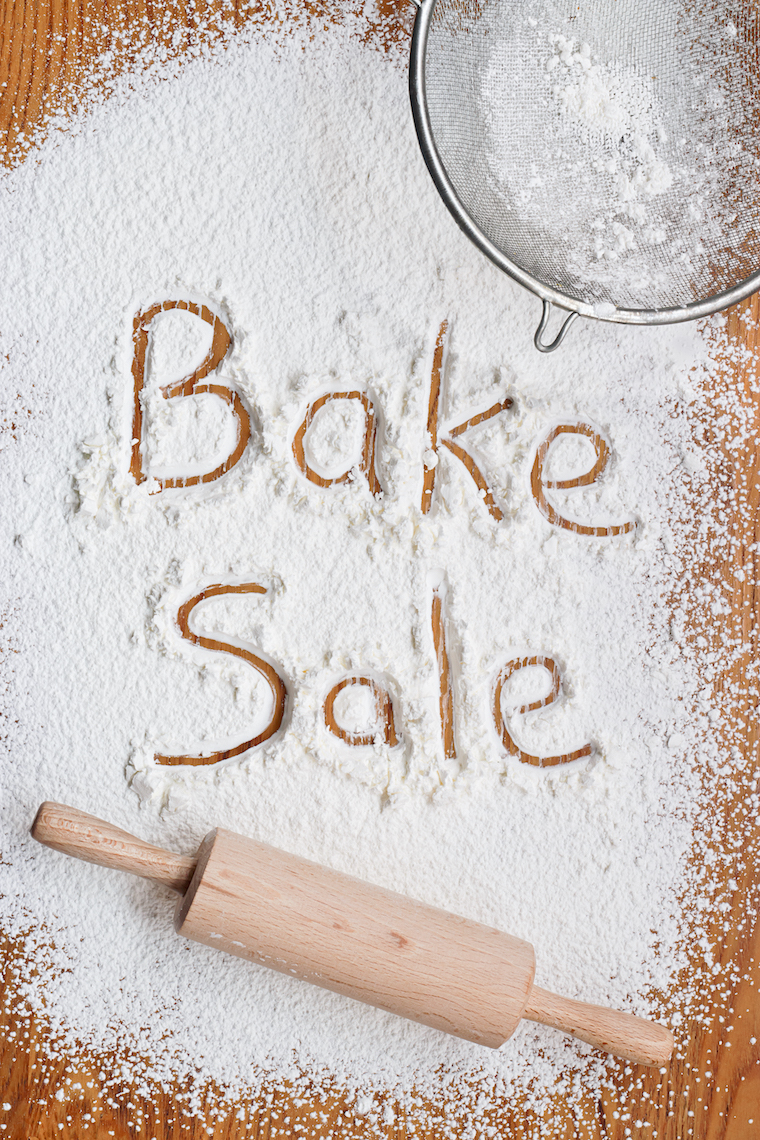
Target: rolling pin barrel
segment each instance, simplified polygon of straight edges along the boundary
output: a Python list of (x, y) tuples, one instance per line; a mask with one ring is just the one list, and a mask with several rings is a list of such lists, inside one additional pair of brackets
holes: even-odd
[(523, 1014), (533, 982), (535, 963), (532, 945), (503, 932), (426, 905), (219, 828), (208, 835), (199, 849), (197, 866), (188, 891), (176, 906), (175, 927), (182, 935), (471, 1041), (497, 1048), (514, 1032)]

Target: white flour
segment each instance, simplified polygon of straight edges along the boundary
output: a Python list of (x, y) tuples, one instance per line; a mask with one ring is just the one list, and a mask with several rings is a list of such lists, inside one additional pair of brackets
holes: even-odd
[[(3, 434), (1, 573), (10, 602), (4, 624), (10, 655), (8, 757), (4, 767), (3, 925), (24, 935), (43, 979), (20, 990), (65, 1042), (136, 1053), (148, 1078), (212, 1077), (234, 1089), (256, 1083), (257, 1074), (330, 1076), (350, 1089), (432, 1089), (477, 1075), (503, 1094), (516, 1081), (550, 1090), (562, 1073), (595, 1089), (604, 1078), (604, 1057), (529, 1022), (496, 1054), (176, 939), (168, 890), (67, 859), (33, 844), (27, 832), (39, 800), (66, 801), (171, 849), (192, 853), (207, 830), (220, 824), (529, 938), (536, 945), (539, 983), (571, 996), (667, 1017), (649, 995), (668, 991), (680, 964), (678, 902), (697, 794), (689, 769), (711, 701), (693, 711), (699, 680), (666, 599), (683, 566), (677, 535), (706, 482), (684, 409), (710, 373), (705, 347), (693, 325), (646, 331), (583, 326), (549, 359), (531, 348), (537, 303), (480, 257), (452, 223), (428, 179), (409, 121), (404, 66), (336, 28), (325, 34), (239, 38), (216, 56), (190, 62), (171, 82), (135, 81), (1, 182), (2, 231), (16, 235), (3, 271), (8, 294), (0, 340), (7, 394), (19, 394), (24, 430)], [(210, 485), (155, 493), (160, 478), (209, 471), (234, 447), (237, 422), (213, 394), (166, 402), (157, 390), (196, 368), (209, 349), (211, 325), (175, 309), (156, 319), (145, 388), (147, 480), (138, 487), (130, 474), (132, 319), (137, 311), (169, 298), (207, 304), (225, 320), (234, 341), (214, 380), (236, 387), (251, 414), (251, 442), (236, 467)], [(250, 739), (271, 714), (267, 687), (248, 664), (183, 642), (175, 623), (178, 606), (210, 583), (254, 582), (267, 594), (213, 598), (194, 614), (195, 629), (255, 648), (277, 667), (290, 694), (283, 730), (253, 752), (214, 767), (158, 767), (154, 754), (216, 751)], [(612, 449), (606, 469), (590, 487), (545, 492), (559, 514), (588, 526), (637, 523), (618, 538), (576, 534), (543, 518), (530, 491), (535, 449), (555, 425), (583, 422), (598, 430)], [(332, 684), (359, 671), (388, 687), (400, 743), (352, 747), (326, 731), (321, 705)], [(556, 660), (563, 681), (560, 700), (526, 716), (509, 712), (547, 693), (547, 670), (526, 668), (504, 687), (502, 714), (522, 752), (548, 757), (592, 744), (590, 758), (540, 770), (505, 752), (491, 714), (494, 679), (507, 661), (544, 654)], [(298, 472), (291, 445), (308, 407), (321, 394), (366, 391), (377, 410), (377, 498), (359, 469), (364, 421), (356, 399), (327, 402), (306, 435), (306, 461), (325, 478), (355, 468), (351, 481), (322, 489)], [(456, 717), (456, 759), (443, 755), (429, 605), (434, 575), (442, 582)], [(463, 463), (440, 443), (448, 430), (511, 395), (513, 406), (456, 438), (475, 456), (504, 518), (496, 522)], [(575, 478), (594, 464), (590, 439), (563, 435), (546, 458), (544, 480)], [(437, 458), (425, 427), (435, 338), (444, 317), (449, 325)], [(367, 691), (351, 689), (335, 706), (347, 732), (375, 728)], [(431, 513), (420, 514), (423, 458), (438, 471)]]
[(499, 212), (513, 215), (523, 236), (516, 260), (533, 257), (538, 278), (588, 300), (637, 308), (659, 308), (700, 300), (735, 282), (736, 266), (725, 255), (749, 240), (756, 210), (738, 208), (738, 198), (756, 184), (757, 150), (746, 125), (747, 108), (740, 82), (726, 79), (742, 73), (750, 53), (735, 49), (737, 30), (716, 1), (694, 15), (682, 0), (622, 0), (614, 5), (578, 6), (558, 0), (537, 0), (517, 5), (511, 0), (493, 0), (483, 19), (490, 47), (480, 86), (480, 105), (489, 173), (501, 194)]

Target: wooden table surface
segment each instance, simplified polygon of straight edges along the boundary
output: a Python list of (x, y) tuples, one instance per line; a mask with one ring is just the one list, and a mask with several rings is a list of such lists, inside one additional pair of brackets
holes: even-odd
[[(674, 1140), (749, 1140), (760, 1135), (760, 925), (756, 923), (759, 871), (751, 872), (759, 833), (757, 808), (748, 811), (749, 795), (757, 792), (758, 729), (756, 699), (736, 693), (749, 661), (756, 658), (760, 595), (755, 587), (758, 533), (760, 415), (753, 389), (760, 390), (757, 295), (729, 312), (726, 329), (716, 335), (718, 357), (724, 360), (708, 409), (698, 403), (693, 412), (695, 435), (709, 441), (711, 418), (727, 393), (738, 392), (744, 424), (743, 443), (726, 445), (714, 492), (726, 498), (733, 543), (716, 545), (694, 570), (680, 601), (695, 608), (704, 583), (720, 583), (729, 593), (731, 611), (711, 625), (712, 649), (719, 651), (726, 632), (741, 636), (745, 657), (719, 669), (715, 687), (732, 722), (721, 741), (732, 767), (714, 804), (712, 841), (720, 851), (740, 850), (746, 856), (734, 890), (727, 885), (732, 872), (723, 872), (723, 888), (731, 912), (714, 910), (705, 932), (719, 949), (722, 985), (706, 991), (698, 1019), (679, 1028), (679, 1051), (666, 1074), (611, 1063), (614, 1089), (599, 1100), (556, 1098), (548, 1115), (540, 1119), (520, 1099), (491, 1105), (486, 1117), (499, 1136), (525, 1140), (539, 1133), (556, 1139), (623, 1140), (629, 1135)], [(256, 1138), (291, 1134), (305, 1137), (368, 1138), (378, 1130), (352, 1111), (338, 1089), (319, 1097), (320, 1123), (313, 1116), (317, 1101), (291, 1095), (285, 1083), (267, 1085), (266, 1095), (212, 1112), (219, 1090), (210, 1089), (200, 1111), (183, 1113), (182, 1088), (143, 1095), (121, 1072), (127, 1057), (83, 1055), (75, 1060), (47, 1055), (45, 1025), (31, 1016), (18, 992), (19, 944), (4, 939), (0, 1053), (0, 1103), (0, 1135), (15, 1140), (105, 1136), (186, 1140)], [(104, 79), (134, 66), (137, 53), (146, 42), (159, 42), (177, 53), (247, 21), (279, 18), (267, 5), (176, 0), (161, 4), (141, 0), (4, 0), (0, 24), (0, 146), (6, 167), (21, 161), (33, 145), (47, 113), (77, 108), (86, 85), (97, 90)], [(452, 1134), (466, 1136), (477, 1087), (473, 1086), (472, 1103), (464, 1093), (456, 1103), (428, 1105), (430, 1124), (413, 1132), (419, 1140), (442, 1136), (444, 1116)], [(369, 36), (380, 44), (408, 41), (412, 9), (380, 0)], [(307, 6), (326, 21), (340, 21), (346, 0), (326, 0)], [(401, 1140), (412, 1132), (404, 1112), (397, 1107), (395, 1121), (385, 1126), (387, 1137)], [(694, 973), (701, 967), (699, 947), (691, 949)], [(738, 364), (737, 344), (754, 350)], [(680, 523), (682, 538), (700, 520)], [(68, 1090), (62, 1102), (53, 1093), (62, 1086)], [(393, 1105), (393, 1098), (380, 1095), (378, 1103)], [(108, 50), (108, 65), (94, 62)]]

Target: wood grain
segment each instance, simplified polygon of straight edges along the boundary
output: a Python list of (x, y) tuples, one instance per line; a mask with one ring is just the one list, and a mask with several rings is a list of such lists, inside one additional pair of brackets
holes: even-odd
[[(373, 744), (378, 738), (391, 747), (398, 745), (398, 737), (396, 731), (393, 701), (389, 692), (374, 678), (364, 675), (355, 674), (345, 678), (335, 684), (328, 693), (323, 704), (323, 717), (326, 728), (336, 737), (352, 747), (363, 747)], [(340, 726), (334, 715), (334, 707), (336, 699), (342, 691), (356, 685), (369, 688), (373, 699), (375, 719), (370, 731), (365, 733), (349, 731)]]
[(472, 479), (484, 505), (495, 522), (501, 521), (504, 516), (494, 499), (492, 491), (480, 468), (471, 454), (456, 439), (470, 429), (486, 422), (502, 412), (513, 408), (513, 399), (509, 397), (470, 417), (456, 426), (448, 427), (443, 434), (440, 429), (441, 410), (444, 400), (444, 383), (449, 333), (449, 322), (445, 319), (440, 326), (434, 348), (428, 397), (427, 432), (426, 448), (423, 458), (423, 483), (421, 501), (422, 514), (429, 514), (433, 505), (438, 466), (440, 446), (444, 447), (459, 460)]
[(442, 743), (444, 756), (448, 759), (456, 760), (456, 741), (454, 699), (452, 684), (452, 675), (447, 644), (446, 627), (446, 617), (444, 607), (445, 588), (434, 587), (432, 591), (431, 610), (431, 622), (439, 685), (439, 711)]
[(196, 865), (196, 859), (170, 852), (142, 840), (107, 822), (72, 807), (47, 801), (39, 807), (31, 829), (31, 834), (37, 841), (57, 851), (104, 867), (134, 874), (184, 894), (191, 881)]
[(670, 1061), (674, 1047), (673, 1036), (667, 1028), (657, 1023), (638, 1018), (627, 1013), (562, 997), (533, 985), (523, 1015), (527, 1018), (574, 1036), (601, 1050), (645, 1066), (665, 1066)]
[[(377, 474), (376, 462), (377, 419), (374, 405), (366, 392), (356, 390), (345, 392), (332, 392), (322, 395), (310, 404), (295, 434), (292, 445), (292, 452), (299, 470), (309, 481), (318, 486), (324, 488), (349, 482), (353, 479), (355, 465), (366, 478), (373, 495), (378, 496), (382, 494), (382, 488)], [(321, 475), (310, 466), (306, 458), (305, 449), (305, 437), (316, 415), (325, 405), (334, 400), (355, 400), (361, 405), (364, 415), (364, 427), (362, 439), (361, 458), (358, 465), (353, 464), (345, 471), (339, 475), (327, 478)]]
[(207, 473), (178, 477), (157, 477), (157, 492), (173, 488), (190, 487), (213, 482), (224, 475), (239, 462), (250, 439), (250, 417), (238, 393), (226, 385), (204, 380), (220, 366), (232, 344), (232, 338), (222, 319), (210, 311), (207, 306), (181, 300), (167, 300), (153, 305), (148, 309), (135, 315), (133, 323), (133, 357), (132, 361), (133, 395), (132, 442), (130, 472), (137, 484), (145, 482), (150, 474), (145, 468), (143, 457), (145, 442), (143, 438), (143, 407), (142, 400), (152, 323), (161, 313), (181, 309), (195, 315), (212, 327), (212, 345), (205, 359), (191, 374), (162, 388), (161, 393), (165, 399), (175, 399), (204, 394), (213, 394), (229, 407), (235, 419), (236, 431), (235, 445), (220, 465)]
[(429, 514), (432, 505), (437, 469), (438, 435), (438, 425), (445, 350), (447, 338), (448, 320), (443, 320), (440, 326), (435, 345), (432, 364), (428, 401), (427, 430), (427, 445), (432, 457), (432, 463), (426, 458), (424, 463), (423, 484), (421, 502), (421, 510), (423, 514)]
[[(567, 490), (590, 485), (604, 472), (610, 452), (608, 444), (596, 430), (588, 424), (578, 422), (554, 427), (537, 448), (531, 474), (531, 490), (538, 509), (551, 524), (581, 535), (601, 537), (615, 536), (628, 533), (636, 527), (635, 521), (630, 520), (622, 524), (600, 525), (583, 524), (563, 516), (555, 507), (546, 493), (547, 489)], [(570, 479), (548, 480), (544, 478), (543, 467), (553, 443), (563, 434), (578, 435), (590, 439), (597, 455), (595, 462), (585, 474)]]
[(180, 935), (374, 1006), (492, 1048), (498, 1048), (517, 1028), (533, 983), (535, 960), (532, 946), (525, 941), (287, 853), (219, 827), (207, 836), (198, 852), (197, 868), (189, 889), (177, 905), (174, 925)]
[(533, 656), (508, 661), (499, 672), (494, 686), (492, 708), (494, 726), (506, 752), (517, 757), (524, 763), (539, 767), (550, 767), (578, 760), (592, 754), (592, 746), (588, 743), (569, 753), (546, 757), (536, 756), (523, 751), (514, 740), (507, 726), (507, 719), (502, 708), (502, 691), (509, 678), (522, 669), (539, 666), (545, 669), (551, 677), (551, 689), (544, 697), (522, 705), (516, 711), (517, 715), (528, 713), (549, 705), (559, 698), (561, 690), (561, 677), (559, 668), (554, 660), (544, 655)]
[[(531, 1140), (542, 1132), (553, 1140), (626, 1140), (630, 1135), (661, 1140), (753, 1140), (759, 1134), (760, 1104), (760, 928), (758, 924), (758, 818), (751, 796), (757, 796), (758, 740), (757, 699), (743, 682), (759, 654), (760, 598), (757, 588), (760, 489), (759, 339), (760, 308), (756, 295), (730, 311), (725, 331), (715, 334), (724, 364), (715, 379), (715, 403), (728, 391), (738, 393), (747, 431), (723, 446), (724, 462), (714, 478), (714, 495), (730, 504), (731, 549), (719, 544), (694, 570), (689, 587), (692, 606), (699, 605), (697, 589), (714, 582), (729, 587), (730, 613), (715, 621), (706, 652), (719, 655), (713, 683), (732, 724), (719, 741), (731, 758), (710, 841), (716, 853), (736, 852), (737, 871), (724, 867), (717, 876), (727, 907), (710, 915), (705, 934), (718, 945), (719, 984), (706, 990), (697, 1016), (679, 1028), (677, 1058), (663, 1074), (623, 1064), (610, 1066), (610, 1089), (599, 1099), (561, 1090), (545, 1115), (518, 1095), (507, 1100), (492, 1097), (478, 1084), (410, 1105), (387, 1093), (377, 1094), (375, 1119), (361, 1116), (339, 1087), (322, 1084), (311, 1096), (288, 1082), (263, 1079), (258, 1094), (232, 1104), (224, 1101), (224, 1090), (209, 1087), (191, 1107), (186, 1086), (148, 1088), (129, 1078), (130, 1057), (55, 1050), (46, 1024), (28, 1010), (23, 988), (31, 982), (25, 964), (23, 932), (13, 931), (3, 943), (0, 1018), (0, 1091), (2, 1134), (10, 1140), (107, 1137), (158, 1140), (266, 1140), (276, 1136), (368, 1140), (384, 1130), (389, 1140), (440, 1140), (445, 1136), (471, 1136), (474, 1105), (482, 1128), (509, 1140)], [(149, 41), (177, 55), (222, 33), (226, 27), (283, 17), (263, 3), (126, 0), (4, 0), (0, 20), (0, 151), (6, 167), (20, 161), (45, 130), (45, 114), (76, 109), (115, 76), (135, 67), (139, 47)], [(380, 0), (369, 35), (381, 47), (408, 37), (411, 10)], [(695, 439), (713, 439), (714, 407), (697, 406), (692, 410)], [(727, 630), (747, 647), (742, 660), (722, 660), (720, 653)], [(307, 6), (325, 20), (339, 22), (343, 9), (338, 1)], [(702, 949), (694, 943), (684, 984), (704, 965)], [(705, 854), (695, 846), (695, 864)]]
[(271, 712), (267, 724), (258, 734), (227, 749), (212, 751), (203, 754), (155, 755), (156, 763), (169, 766), (207, 766), (241, 755), (272, 737), (279, 731), (285, 716), (288, 694), (285, 682), (270, 662), (241, 646), (199, 634), (191, 628), (190, 619), (193, 610), (206, 600), (220, 596), (248, 594), (267, 594), (267, 588), (255, 582), (209, 585), (178, 607), (177, 625), (182, 637), (203, 649), (231, 654), (252, 667), (268, 683), (271, 700)]

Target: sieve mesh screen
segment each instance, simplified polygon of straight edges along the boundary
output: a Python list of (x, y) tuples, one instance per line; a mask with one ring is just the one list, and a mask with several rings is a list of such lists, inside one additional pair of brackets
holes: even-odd
[(432, 5), (425, 59), (425, 97), (433, 140), (444, 168), (466, 213), (504, 255), (539, 281), (573, 299), (596, 305), (649, 310), (686, 306), (735, 286), (760, 268), (760, 133), (754, 137), (760, 54), (760, 23), (756, 4), (652, 0), (601, 0), (586, 4), (564, 0), (429, 0)]

